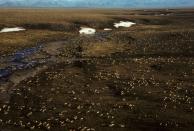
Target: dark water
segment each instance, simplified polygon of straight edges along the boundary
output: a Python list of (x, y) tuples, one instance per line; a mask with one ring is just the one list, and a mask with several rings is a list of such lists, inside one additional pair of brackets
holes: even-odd
[(7, 58), (2, 58), (6, 60), (4, 61), (0, 61), (2, 62), (6, 62), (8, 66), (2, 69), (0, 69), (0, 80), (2, 80), (10, 76), (13, 72), (17, 70), (21, 70), (31, 68), (35, 66), (36, 66), (37, 62), (35, 61), (24, 61), (24, 59), (36, 53), (41, 50), (42, 46), (43, 45), (38, 45), (38, 46), (30, 48), (25, 49), (20, 51), (18, 51), (12, 55), (11, 55)]
[(0, 69), (0, 79), (4, 77), (6, 77), (10, 75), (12, 71), (11, 72), (11, 68), (6, 68), (4, 69)]
[(25, 49), (21, 51), (16, 52), (11, 58), (13, 59), (10, 61), (15, 62), (19, 62), (23, 59), (35, 53), (41, 49), (42, 47), (40, 44), (39, 46)]

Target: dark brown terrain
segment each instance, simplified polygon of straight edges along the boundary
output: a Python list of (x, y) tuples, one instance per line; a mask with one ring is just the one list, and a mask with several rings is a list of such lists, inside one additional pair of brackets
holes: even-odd
[[(194, 130), (194, 9), (129, 10), (121, 10), (59, 9), (0, 9), (0, 28), (17, 26), (26, 28), (27, 30), (22, 32), (0, 33), (0, 131), (26, 131), (30, 130), (39, 131), (75, 131), (142, 131), (190, 131)], [(133, 21), (137, 24), (128, 28), (113, 28), (113, 22), (123, 21)], [(79, 30), (82, 26), (96, 28), (98, 32), (94, 35), (79, 35)], [(112, 28), (112, 31), (104, 31), (103, 28)]]

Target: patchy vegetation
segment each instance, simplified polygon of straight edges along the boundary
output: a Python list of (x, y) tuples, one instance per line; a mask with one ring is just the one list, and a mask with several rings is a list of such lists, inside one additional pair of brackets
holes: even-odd
[[(0, 9), (0, 28), (11, 26), (22, 26), (26, 28), (26, 31), (0, 34), (0, 49), (1, 53), (0, 62), (0, 129), (5, 130), (21, 131), (34, 130), (38, 131), (47, 130), (59, 131), (70, 130), (104, 131), (117, 130), (127, 131), (132, 130), (193, 130), (194, 114), (194, 79), (194, 23), (194, 17), (191, 12), (194, 12), (192, 9), (170, 10), (87, 10), (40, 9), (38, 10), (29, 9)], [(114, 23), (121, 21), (131, 21), (137, 23), (129, 28), (113, 29)], [(79, 29), (83, 26), (97, 29), (96, 35), (79, 35)], [(111, 31), (104, 31), (103, 28), (113, 28)], [(31, 47), (40, 47), (36, 52)]]

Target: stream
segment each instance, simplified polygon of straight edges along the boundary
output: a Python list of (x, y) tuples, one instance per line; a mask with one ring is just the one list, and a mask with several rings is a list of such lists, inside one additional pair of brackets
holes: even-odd
[[(82, 61), (83, 59), (84, 58), (74, 56), (71, 58), (63, 57), (59, 57), (59, 54), (62, 53), (64, 48), (67, 43), (72, 43), (72, 41), (76, 41), (75, 38), (73, 39), (68, 40), (64, 41), (61, 41), (49, 42), (45, 44), (38, 44), (37, 46), (20, 50), (16, 52), (5, 57), (6, 56), (1, 56), (0, 59), (0, 101), (8, 102), (9, 100), (9, 92), (18, 84), (22, 81), (34, 76), (40, 72), (53, 64), (64, 62), (68, 62), (71, 63), (77, 61)], [(108, 41), (108, 34), (110, 33), (104, 32), (102, 33), (96, 33), (95, 35), (89, 36), (82, 36), (78, 37), (78, 42), (80, 39), (80, 37), (87, 40), (92, 40), (101, 42), (104, 41)]]

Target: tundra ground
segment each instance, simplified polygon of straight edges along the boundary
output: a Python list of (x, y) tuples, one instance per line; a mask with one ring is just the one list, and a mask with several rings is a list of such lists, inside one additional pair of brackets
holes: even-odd
[[(29, 130), (42, 131), (46, 130), (59, 131), (70, 130), (95, 131), (121, 131), (162, 130), (166, 131), (173, 130), (194, 130), (194, 19), (194, 9), (133, 10), (108, 10), (96, 9), (97, 10), (84, 9), (0, 9), (0, 29), (6, 27), (23, 27), (27, 30), (22, 32), (2, 33), (0, 35), (0, 130), (5, 131), (25, 131)], [(80, 27), (88, 27), (95, 28), (98, 32), (94, 35), (79, 35), (79, 31)], [(113, 24), (120, 21), (131, 21), (137, 24), (127, 28), (114, 28)], [(104, 32), (103, 28), (111, 28), (114, 30)], [(18, 58), (18, 54), (23, 55)]]

